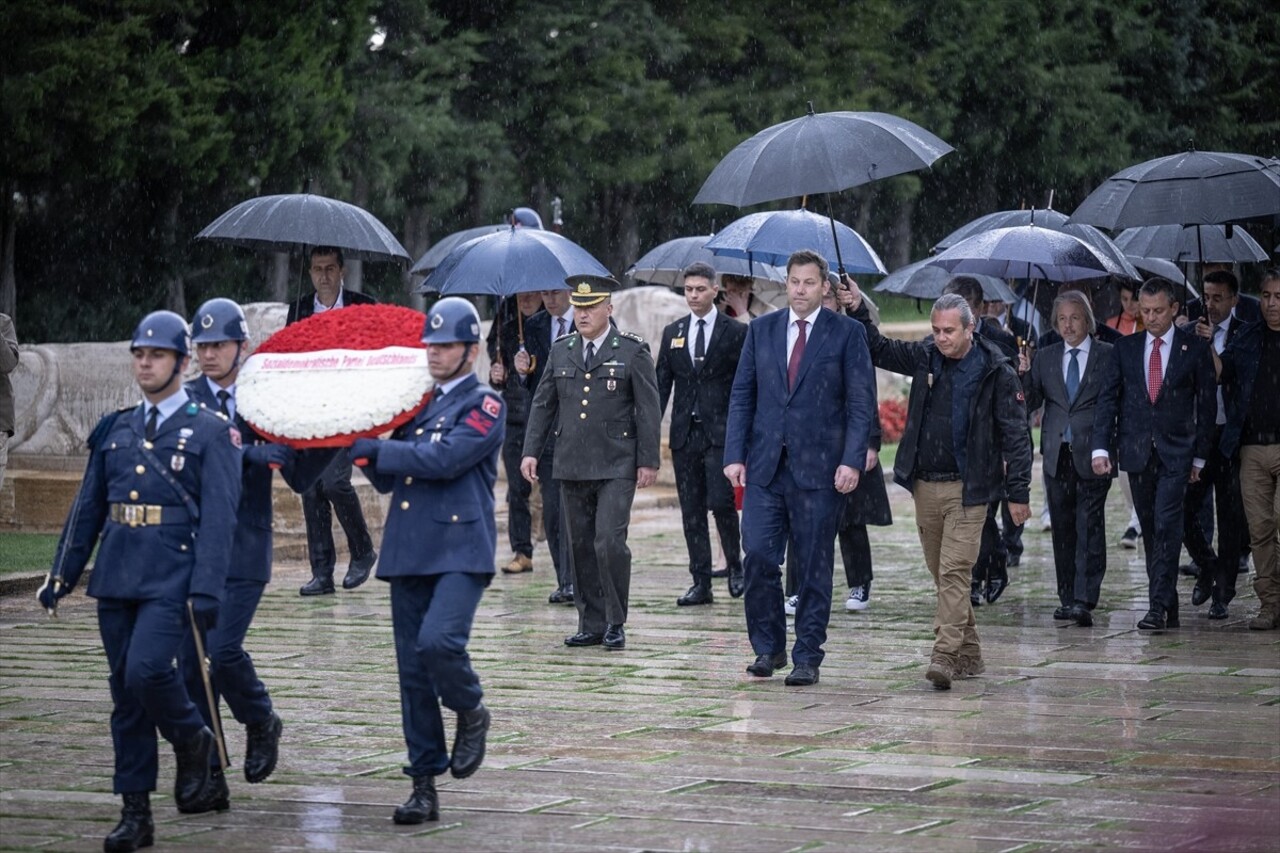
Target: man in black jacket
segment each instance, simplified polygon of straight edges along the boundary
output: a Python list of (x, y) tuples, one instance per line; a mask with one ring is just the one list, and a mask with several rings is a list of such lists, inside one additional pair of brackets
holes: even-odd
[[(337, 559), (331, 527), (331, 505), (347, 537), (351, 560), (343, 584), (344, 589), (354, 589), (366, 581), (377, 558), (357, 494), (351, 483), (351, 465), (349, 453), (338, 453), (318, 482), (302, 493), (312, 579), (299, 590), (302, 596), (331, 594), (335, 591), (333, 576)], [(310, 273), (314, 289), (289, 306), (286, 325), (323, 312), (359, 304), (373, 304), (377, 300), (356, 291), (347, 291), (343, 285), (344, 261), (342, 251), (335, 247), (314, 247), (310, 254)]]
[(1028, 519), (1032, 454), (1024, 396), (1016, 372), (1000, 349), (975, 333), (975, 319), (968, 303), (958, 294), (945, 294), (936, 301), (931, 312), (932, 335), (921, 342), (892, 340), (881, 335), (870, 321), (856, 285), (851, 284), (856, 318), (866, 325), (873, 365), (913, 377), (906, 428), (895, 459), (894, 480), (913, 493), (921, 544), (937, 589), (936, 638), (926, 677), (937, 689), (949, 689), (953, 678), (973, 677), (985, 671), (969, 593), (971, 567), (977, 557), (988, 504), (1007, 495), (1013, 521), (1019, 525)]
[(721, 471), (729, 401), (736, 369), (748, 328), (745, 324), (733, 322), (714, 306), (718, 291), (715, 269), (700, 261), (686, 268), (683, 278), (683, 294), (692, 312), (665, 327), (655, 367), (661, 407), (664, 412), (675, 388), (669, 437), (693, 584), (676, 602), (681, 606), (712, 604), (712, 556), (706, 512), (712, 511), (728, 564), (730, 596), (741, 597), (744, 581), (740, 549), (740, 527), (731, 487)]

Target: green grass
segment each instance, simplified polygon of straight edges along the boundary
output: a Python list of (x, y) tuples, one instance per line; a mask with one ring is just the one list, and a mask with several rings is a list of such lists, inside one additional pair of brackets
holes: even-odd
[(917, 309), (917, 300), (913, 298), (873, 293), (872, 296), (880, 312), (881, 323), (900, 322), (913, 322), (918, 321), (927, 322), (929, 318), (929, 311), (932, 305), (932, 300), (921, 301)]
[(59, 536), (52, 534), (0, 532), (0, 576), (29, 574), (35, 572), (47, 572), (52, 564)]

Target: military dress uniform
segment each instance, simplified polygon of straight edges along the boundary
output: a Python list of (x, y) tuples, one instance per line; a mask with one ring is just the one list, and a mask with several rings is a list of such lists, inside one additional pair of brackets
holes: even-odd
[[(549, 437), (554, 433), (557, 448), (553, 476), (560, 482), (579, 619), (579, 635), (591, 636), (597, 644), (610, 627), (621, 628), (627, 619), (631, 557), (626, 541), (638, 467), (659, 468), (661, 411), (654, 364), (647, 345), (639, 336), (610, 328), (600, 349), (589, 362), (581, 334), (575, 331), (554, 342), (543, 377), (536, 390), (529, 417), (523, 456), (538, 458)], [(571, 300), (609, 295), (616, 283), (608, 284), (603, 292), (590, 288), (600, 286), (594, 276), (582, 283), (570, 278)]]
[(153, 791), (157, 780), (157, 731), (173, 744), (188, 741), (205, 731), (205, 723), (172, 663), (192, 631), (187, 614), (188, 595), (222, 598), (236, 523), (236, 507), (241, 493), (241, 456), (238, 432), (225, 420), (203, 409), (181, 390), (180, 408), (160, 422), (152, 440), (146, 440), (145, 405), (104, 416), (89, 438), (90, 456), (84, 478), (57, 550), (52, 578), (74, 588), (96, 543), (99, 549), (86, 594), (98, 599), (99, 625), (109, 668), (109, 683), (114, 704), (111, 727), (115, 753), (114, 792), (123, 794)]
[(371, 459), (363, 471), (380, 493), (392, 493), (376, 577), (389, 582), (405, 736), (409, 757), (406, 774), (416, 779), (440, 775), (452, 765), (440, 708), (441, 704), (461, 714), (480, 708), (483, 691), (466, 649), (476, 608), (495, 571), (496, 531), (494, 491), (498, 459), (505, 433), (505, 407), (501, 399), (470, 375), (439, 387), (426, 407), (385, 441), (361, 440), (352, 448), (352, 457)]

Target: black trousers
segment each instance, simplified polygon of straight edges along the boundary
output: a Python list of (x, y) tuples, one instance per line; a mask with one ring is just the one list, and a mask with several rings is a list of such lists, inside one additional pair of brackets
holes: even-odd
[(1183, 535), (1184, 506), (1189, 478), (1189, 468), (1174, 470), (1165, 465), (1153, 446), (1146, 467), (1140, 471), (1130, 471), (1130, 482), (1135, 506), (1141, 526), (1149, 585), (1149, 600), (1152, 609), (1176, 614), (1179, 608), (1177, 590), (1178, 563)]
[(332, 576), (336, 562), (336, 553), (332, 531), (331, 507), (346, 535), (352, 560), (364, 558), (373, 550), (373, 545), (363, 514), (358, 495), (351, 481), (351, 460), (347, 450), (338, 453), (316, 483), (302, 494), (302, 499), (308, 544), (308, 553), (313, 575), (319, 577)]
[(723, 473), (723, 448), (714, 446), (704, 428), (697, 422), (690, 426), (686, 443), (679, 450), (672, 450), (673, 463), (682, 516), (683, 529), (690, 560), (690, 572), (695, 583), (710, 584), (713, 567), (707, 515), (709, 509), (713, 514), (721, 544), (731, 571), (741, 570), (741, 538), (739, 517), (735, 506), (732, 488)]
[(573, 585), (572, 562), (565, 525), (561, 485), (554, 477), (555, 441), (548, 442), (539, 458), (537, 471), (542, 496), (544, 533), (555, 571), (559, 588), (564, 589)]
[(1083, 478), (1075, 469), (1070, 446), (1064, 445), (1059, 453), (1056, 476), (1045, 476), (1045, 487), (1052, 528), (1052, 539), (1059, 601), (1063, 606), (1082, 605), (1091, 610), (1097, 605), (1106, 568), (1106, 545), (1104, 523), (1104, 506), (1111, 482), (1110, 478)]
[[(1239, 561), (1243, 554), (1248, 534), (1240, 488), (1238, 458), (1225, 457), (1217, 448), (1216, 444), (1197, 482), (1188, 485), (1184, 507), (1184, 543), (1192, 557), (1208, 575), (1201, 578), (1201, 583), (1211, 583), (1212, 600), (1225, 606), (1235, 597)], [(1205, 530), (1199, 508), (1211, 491), (1216, 507), (1218, 546), (1216, 555), (1212, 546), (1213, 530)]]
[(519, 469), (523, 456), (525, 424), (508, 421), (502, 451), (502, 457), (507, 480), (508, 536), (512, 553), (531, 557), (533, 552), (532, 531), (532, 518), (530, 508), (532, 484), (525, 480)]

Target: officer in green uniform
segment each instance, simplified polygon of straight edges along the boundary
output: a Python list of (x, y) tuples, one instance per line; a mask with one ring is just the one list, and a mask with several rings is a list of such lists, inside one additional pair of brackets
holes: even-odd
[(564, 640), (567, 646), (603, 645), (610, 650), (624, 649), (631, 560), (626, 542), (634, 491), (654, 484), (659, 464), (661, 410), (653, 361), (647, 344), (636, 334), (618, 331), (611, 323), (613, 293), (621, 286), (611, 277), (583, 275), (566, 278), (575, 312), (575, 331), (554, 342), (529, 415), (520, 473), (531, 482), (537, 481), (537, 461), (552, 431), (556, 437), (555, 478), (560, 484), (574, 580), (575, 602), (579, 616), (578, 632)]

